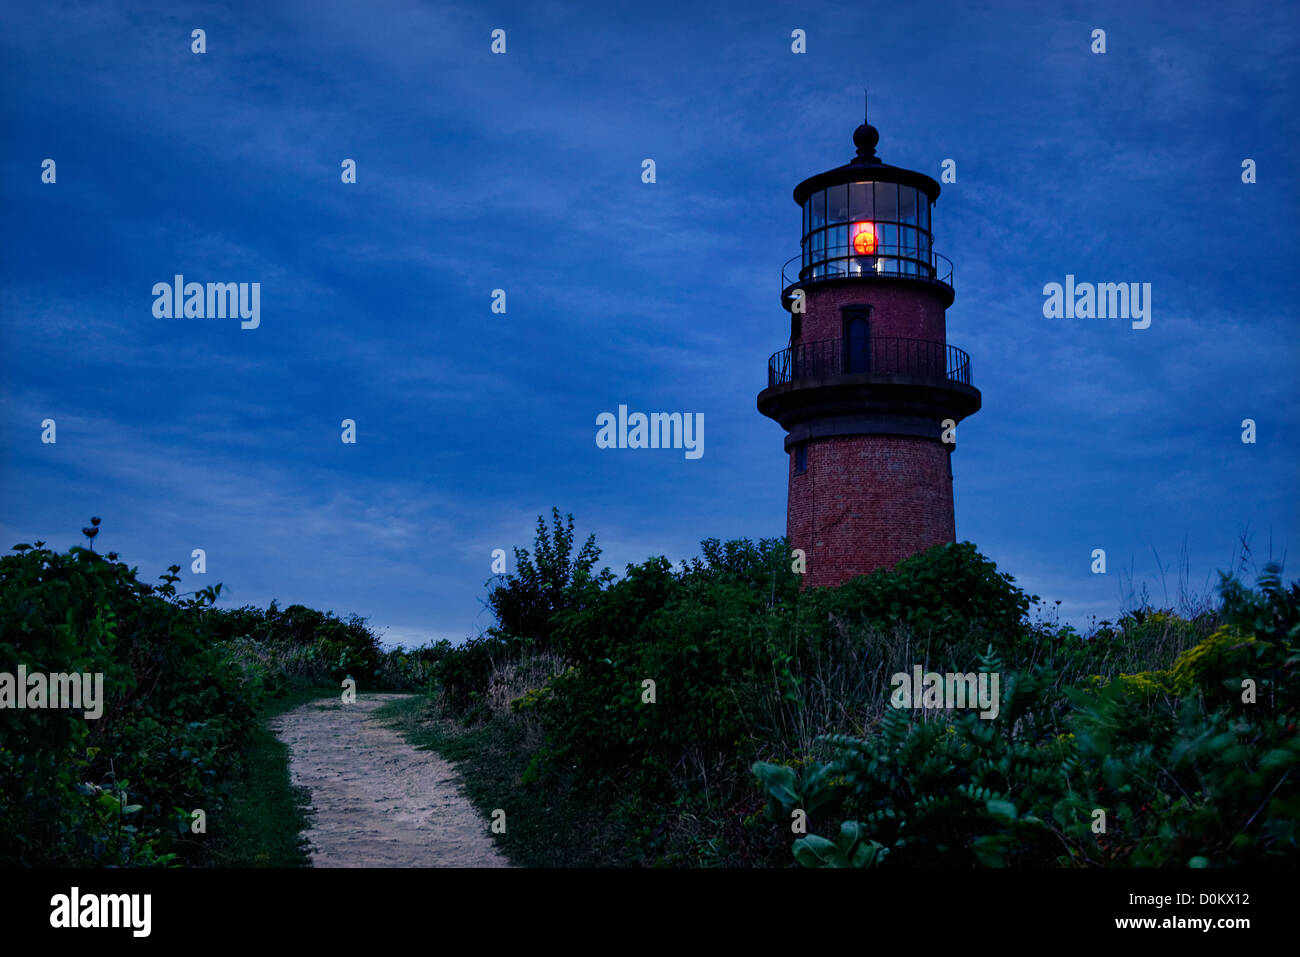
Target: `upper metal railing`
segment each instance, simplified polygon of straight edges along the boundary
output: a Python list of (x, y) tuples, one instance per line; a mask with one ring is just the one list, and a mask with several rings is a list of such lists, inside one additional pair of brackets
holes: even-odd
[(857, 338), (825, 340), (798, 344), (771, 355), (768, 364), (768, 387), (800, 379), (859, 374), (893, 374), (971, 384), (970, 358), (964, 351), (941, 342), (901, 338)]
[(800, 283), (824, 280), (876, 276), (910, 278), (952, 286), (953, 264), (948, 258), (931, 251), (924, 251), (911, 247), (878, 245), (870, 255), (863, 255), (851, 246), (837, 246), (798, 255), (787, 261), (782, 268), (782, 291)]

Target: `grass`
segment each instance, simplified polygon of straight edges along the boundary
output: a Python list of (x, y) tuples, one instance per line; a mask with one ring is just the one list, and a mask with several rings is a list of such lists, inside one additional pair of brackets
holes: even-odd
[(522, 720), (508, 713), (490, 713), (488, 717), (465, 722), (439, 716), (432, 698), (424, 696), (387, 703), (374, 713), (418, 748), (433, 750), (458, 765), (467, 795), (487, 821), (496, 809), (506, 810), (506, 833), (494, 835), (499, 851), (518, 867), (598, 867), (630, 865), (625, 835), (606, 808), (593, 807), (589, 798), (578, 800), (575, 789), (534, 781), (527, 772), (533, 756), (529, 736)]
[(268, 704), (261, 716), (260, 726), (251, 738), (245, 757), (244, 773), (227, 785), (224, 812), (209, 818), (212, 845), (209, 866), (233, 868), (265, 868), (310, 867), (308, 847), (304, 834), (310, 823), (308, 808), (310, 796), (306, 789), (292, 786), (290, 777), (288, 748), (277, 739), (268, 727), (271, 718), (318, 698), (339, 694), (337, 688), (325, 687), (292, 692)]

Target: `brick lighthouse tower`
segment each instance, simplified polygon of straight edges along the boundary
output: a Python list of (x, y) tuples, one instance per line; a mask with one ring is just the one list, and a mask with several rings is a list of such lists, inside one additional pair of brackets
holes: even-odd
[(852, 135), (858, 154), (848, 163), (805, 180), (793, 190), (802, 212), (802, 252), (782, 269), (782, 303), (791, 315), (790, 343), (768, 360), (768, 387), (757, 395), (758, 410), (786, 429), (785, 448), (789, 457), (787, 534), (792, 548), (806, 552), (805, 587), (832, 585), (896, 562), (934, 545), (956, 541), (951, 462), (955, 424), (981, 408), (981, 393), (972, 386), (968, 354), (947, 344), (945, 311), (954, 301), (951, 261), (932, 252), (931, 210), (940, 192), (940, 184), (925, 174), (885, 164), (875, 153), (880, 133), (865, 121)]

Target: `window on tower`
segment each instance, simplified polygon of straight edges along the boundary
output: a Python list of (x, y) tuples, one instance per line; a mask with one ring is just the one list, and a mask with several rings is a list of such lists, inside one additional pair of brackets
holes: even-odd
[(795, 446), (795, 472), (798, 474), (804, 473), (808, 470), (807, 447), (807, 443), (801, 443)]

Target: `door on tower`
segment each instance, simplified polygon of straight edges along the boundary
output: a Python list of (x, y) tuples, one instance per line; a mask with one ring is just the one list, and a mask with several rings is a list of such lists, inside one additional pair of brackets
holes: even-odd
[(844, 372), (850, 374), (870, 372), (869, 309), (862, 307), (849, 307), (843, 311), (844, 331), (843, 341), (844, 347)]

